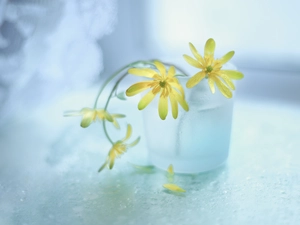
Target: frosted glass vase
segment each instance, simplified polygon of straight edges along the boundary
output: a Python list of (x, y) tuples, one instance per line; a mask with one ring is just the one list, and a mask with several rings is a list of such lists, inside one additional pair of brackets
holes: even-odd
[[(189, 105), (189, 111), (185, 112), (179, 105), (179, 114), (176, 120), (172, 118), (170, 107), (169, 108), (169, 113), (166, 120), (160, 120), (158, 113), (158, 99), (150, 104), (143, 110), (145, 132), (148, 149), (149, 159), (152, 164), (159, 168), (166, 170), (170, 164), (173, 164), (175, 172), (182, 173), (198, 173), (214, 169), (221, 165), (226, 161), (229, 151), (232, 121), (233, 99), (228, 99), (223, 96), (217, 88), (215, 95), (211, 93), (206, 79), (205, 79), (192, 89), (185, 89), (186, 99)], [(179, 81), (185, 86), (187, 79), (184, 78)]]

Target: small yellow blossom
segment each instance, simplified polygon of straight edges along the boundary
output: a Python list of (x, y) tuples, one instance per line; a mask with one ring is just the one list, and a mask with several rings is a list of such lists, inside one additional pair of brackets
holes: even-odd
[(232, 94), (231, 90), (235, 90), (235, 87), (231, 79), (242, 79), (244, 75), (240, 72), (235, 70), (222, 70), (222, 66), (232, 58), (234, 54), (234, 50), (229, 52), (219, 59), (214, 58), (215, 45), (215, 41), (211, 38), (206, 41), (204, 52), (204, 58), (200, 55), (192, 43), (189, 43), (190, 49), (192, 53), (196, 59), (193, 58), (187, 55), (183, 55), (184, 59), (191, 65), (197, 68), (201, 69), (201, 71), (197, 73), (191, 78), (189, 80), (186, 85), (189, 88), (191, 88), (198, 84), (203, 78), (208, 78), (208, 83), (212, 93), (215, 93), (215, 83), (223, 95), (228, 98), (232, 98)]
[(175, 184), (164, 184), (163, 187), (171, 191), (178, 192), (187, 192), (185, 190)]
[(112, 169), (116, 158), (121, 156), (124, 152), (125, 153), (128, 148), (131, 147), (135, 146), (139, 142), (140, 138), (139, 136), (135, 141), (130, 144), (126, 144), (125, 141), (127, 141), (131, 136), (132, 132), (132, 128), (130, 124), (128, 124), (127, 127), (127, 132), (125, 138), (114, 143), (108, 154), (107, 158), (105, 162), (100, 168), (97, 172), (101, 172), (108, 164), (109, 169)]
[(68, 111), (64, 113), (64, 116), (82, 116), (81, 124), (81, 127), (85, 128), (89, 126), (93, 121), (94, 123), (97, 119), (100, 120), (106, 120), (113, 123), (117, 129), (118, 127), (119, 129), (119, 124), (117, 123), (116, 118), (121, 118), (125, 117), (124, 115), (120, 114), (109, 114), (106, 110), (102, 109), (83, 108), (79, 111)]
[(160, 61), (155, 61), (154, 64), (158, 70), (158, 71), (148, 68), (133, 68), (129, 69), (128, 73), (135, 75), (153, 79), (150, 80), (139, 82), (129, 87), (126, 91), (126, 96), (133, 96), (147, 89), (151, 89), (147, 94), (143, 96), (138, 105), (138, 109), (141, 110), (145, 108), (154, 98), (158, 94), (160, 94), (158, 109), (160, 118), (163, 120), (165, 119), (168, 113), (168, 97), (171, 103), (173, 119), (176, 119), (178, 115), (178, 102), (184, 110), (188, 112), (189, 108), (185, 98), (184, 91), (178, 80), (175, 76), (175, 67), (173, 66), (169, 67), (168, 74), (165, 67)]

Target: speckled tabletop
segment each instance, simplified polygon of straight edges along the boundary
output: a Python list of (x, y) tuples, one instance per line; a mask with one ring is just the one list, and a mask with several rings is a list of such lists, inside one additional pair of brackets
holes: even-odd
[(132, 163), (145, 162), (145, 148), (135, 149), (129, 154), (118, 160), (114, 169), (98, 174), (97, 170), (103, 161), (110, 147), (97, 126), (91, 126), (88, 131), (80, 128), (77, 120), (61, 118), (62, 111), (69, 107), (66, 99), (55, 106), (48, 106), (30, 116), (16, 118), (0, 130), (0, 224), (10, 225), (85, 224), (226, 224), (230, 225), (265, 224), (298, 224), (300, 220), (300, 138), (300, 104), (284, 103), (279, 100), (265, 101), (258, 98), (242, 98), (235, 99), (234, 115), (230, 155), (226, 164), (214, 171), (192, 175), (175, 175), (175, 182), (187, 191), (182, 194), (174, 194), (161, 187), (167, 180), (165, 172), (157, 169), (146, 171), (135, 168), (127, 161), (136, 151), (140, 151)]

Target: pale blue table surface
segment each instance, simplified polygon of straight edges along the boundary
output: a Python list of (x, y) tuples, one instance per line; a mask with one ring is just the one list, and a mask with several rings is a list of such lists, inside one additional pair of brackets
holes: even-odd
[(76, 94), (77, 102), (69, 100), (75, 97), (73, 93), (61, 99), (56, 104), (52, 103), (32, 111), (30, 115), (20, 115), (15, 117), (0, 129), (0, 225), (15, 225), (120, 224), (226, 224), (230, 225), (263, 224), (281, 225), (286, 224), (299, 224), (300, 218), (300, 91), (300, 74), (288, 74), (284, 77), (256, 71), (247, 71), (248, 77), (260, 77), (265, 83), (270, 79), (278, 79), (265, 89), (265, 84), (256, 79), (246, 78), (240, 86), (235, 100), (232, 138), (229, 159), (225, 165), (213, 171), (195, 175), (175, 175), (175, 182), (187, 191), (183, 194), (172, 194), (161, 186), (168, 181), (164, 171), (156, 170), (146, 173), (135, 168), (127, 162), (132, 157), (134, 163), (146, 164), (146, 152), (142, 142), (140, 148), (135, 148), (125, 156), (118, 160), (114, 169), (98, 174), (97, 170), (104, 160), (111, 145), (104, 139), (100, 124), (94, 124), (86, 130), (79, 127), (79, 118), (62, 118), (62, 111), (68, 109), (79, 109), (87, 97), (93, 99), (96, 89)]

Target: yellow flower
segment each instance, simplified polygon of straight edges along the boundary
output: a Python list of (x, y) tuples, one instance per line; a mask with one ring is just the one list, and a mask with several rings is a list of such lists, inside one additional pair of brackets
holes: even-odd
[(191, 65), (197, 68), (201, 69), (201, 71), (197, 73), (191, 78), (189, 80), (186, 85), (189, 88), (191, 88), (198, 84), (203, 78), (208, 78), (208, 83), (212, 93), (215, 93), (215, 87), (214, 83), (215, 83), (223, 95), (228, 98), (232, 98), (232, 94), (231, 90), (235, 90), (235, 87), (231, 79), (242, 79), (244, 75), (240, 72), (235, 70), (222, 70), (222, 66), (232, 58), (234, 54), (234, 50), (229, 52), (220, 59), (215, 59), (214, 57), (215, 45), (215, 41), (211, 38), (206, 41), (204, 52), (204, 58), (200, 55), (192, 43), (189, 43), (190, 49), (196, 60), (188, 55), (183, 55), (184, 59)]
[(119, 126), (115, 118), (122, 118), (125, 116), (121, 114), (109, 114), (106, 110), (102, 109), (83, 108), (79, 111), (68, 111), (64, 113), (64, 116), (82, 116), (81, 124), (81, 127), (85, 128), (89, 126), (90, 124), (98, 119), (99, 120), (106, 120), (113, 123), (118, 129), (119, 127)]
[(125, 141), (127, 141), (131, 136), (132, 132), (132, 128), (130, 124), (128, 124), (127, 127), (127, 132), (125, 138), (114, 143), (108, 154), (107, 158), (105, 162), (100, 168), (97, 172), (101, 172), (108, 164), (110, 170), (111, 169), (112, 169), (114, 165), (115, 159), (124, 153), (125, 153), (128, 148), (131, 147), (135, 146), (139, 142), (140, 138), (139, 136), (135, 141), (130, 144), (126, 144)]
[(150, 80), (139, 82), (129, 87), (126, 91), (126, 96), (133, 96), (147, 89), (152, 89), (144, 96), (143, 96), (138, 105), (138, 109), (141, 110), (145, 108), (154, 98), (158, 94), (160, 94), (158, 109), (160, 118), (163, 120), (165, 119), (168, 113), (168, 99), (169, 97), (172, 109), (172, 114), (174, 119), (176, 119), (178, 115), (178, 102), (184, 110), (187, 111), (189, 110), (188, 104), (185, 100), (184, 91), (182, 87), (175, 76), (175, 67), (173, 66), (169, 67), (168, 74), (165, 67), (160, 61), (155, 61), (154, 64), (159, 72), (149, 68), (133, 68), (129, 69), (128, 73), (139, 76), (153, 79)]

